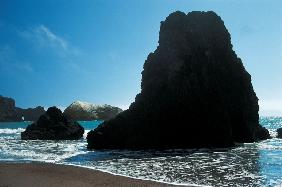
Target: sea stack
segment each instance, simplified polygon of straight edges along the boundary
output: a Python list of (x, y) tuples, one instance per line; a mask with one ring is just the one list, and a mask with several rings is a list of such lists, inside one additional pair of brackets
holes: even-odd
[(268, 131), (259, 124), (258, 105), (258, 99), (253, 88), (250, 75), (245, 69), (240, 59), (232, 49), (231, 38), (229, 33), (220, 17), (215, 12), (191, 12), (187, 14), (178, 11), (171, 14), (161, 23), (159, 35), (159, 44), (156, 50), (148, 55), (142, 74), (141, 92), (136, 97), (129, 109), (121, 113), (114, 118), (103, 123), (95, 129), (89, 132), (87, 138), (89, 149), (152, 149), (191, 148), (213, 148), (234, 146), (235, 142), (252, 142), (265, 139), (270, 137)]
[(277, 138), (278, 138), (282, 139), (282, 128), (279, 128), (276, 130), (277, 134)]
[(84, 129), (81, 125), (76, 122), (70, 122), (63, 114), (60, 109), (59, 109), (55, 107), (49, 107), (45, 114), (40, 116), (38, 120), (34, 123), (28, 126), (25, 131), (21, 133), (21, 139), (26, 140), (34, 140), (38, 139), (43, 140), (74, 140), (82, 138), (84, 133)]

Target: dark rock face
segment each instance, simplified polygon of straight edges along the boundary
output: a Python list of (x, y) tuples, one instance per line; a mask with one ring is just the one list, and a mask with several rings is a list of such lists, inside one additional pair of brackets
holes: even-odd
[(100, 120), (108, 120), (114, 117), (123, 110), (120, 109), (120, 108), (109, 105), (96, 105), (84, 102), (79, 101), (75, 101), (77, 102), (74, 102), (69, 106), (65, 109), (64, 114), (68, 119), (76, 121), (87, 121), (99, 119)]
[(277, 132), (277, 138), (282, 138), (282, 128), (280, 128), (276, 130)]
[(19, 108), (15, 106), (15, 101), (14, 99), (0, 96), (0, 121), (5, 122), (9, 122), (7, 121), (13, 122), (22, 121), (24, 117), (25, 122), (26, 121), (36, 121), (39, 117), (41, 115), (45, 113), (45, 111), (43, 107), (39, 106), (35, 108), (31, 108), (25, 109)]
[(261, 140), (270, 139), (271, 137), (269, 131), (264, 127), (260, 126), (256, 129), (256, 133), (255, 131), (257, 138), (256, 136), (257, 140)]
[(16, 115), (22, 118), (23, 117), (25, 121), (36, 121), (39, 117), (45, 113), (45, 111), (43, 107), (39, 106), (35, 108), (32, 108), (24, 109), (16, 107)]
[(220, 17), (213, 12), (193, 12), (186, 14), (178, 11), (168, 16), (165, 21), (161, 23), (159, 41), (159, 45), (156, 50), (148, 55), (142, 74), (141, 93), (137, 95), (129, 109), (121, 113), (115, 118), (105, 122), (95, 129), (88, 133), (87, 140), (89, 149), (142, 149), (155, 148), (160, 149), (177, 148), (228, 147), (233, 146), (235, 142), (253, 142), (270, 137), (268, 131), (259, 125), (258, 107), (258, 99), (253, 89), (250, 75), (245, 69), (241, 61), (232, 49), (231, 38)]
[(4, 97), (0, 95), (0, 121), (4, 122), (15, 121), (21, 121), (21, 116), (18, 116), (16, 112), (15, 105), (15, 100), (11, 98), (5, 97)]
[(37, 122), (34, 123), (28, 126), (25, 131), (21, 133), (21, 139), (26, 140), (33, 140), (37, 139), (46, 140), (74, 140), (79, 139), (83, 136), (84, 132), (84, 128), (76, 122), (71, 122), (67, 120), (61, 111), (61, 110), (55, 107), (50, 107), (44, 115), (41, 115)]

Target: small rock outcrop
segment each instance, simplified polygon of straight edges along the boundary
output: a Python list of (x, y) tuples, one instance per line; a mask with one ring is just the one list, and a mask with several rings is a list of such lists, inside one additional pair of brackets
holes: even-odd
[(22, 121), (21, 116), (18, 116), (16, 112), (15, 104), (15, 100), (11, 98), (5, 97), (4, 97), (0, 95), (0, 121), (3, 122), (10, 122), (14, 121), (14, 122), (18, 121)]
[(250, 75), (245, 69), (241, 61), (233, 50), (230, 35), (220, 17), (213, 12), (191, 12), (187, 14), (178, 11), (169, 15), (161, 24), (159, 36), (159, 44), (156, 50), (147, 57), (142, 74), (141, 93), (137, 95), (129, 109), (119, 114), (114, 118), (103, 123), (95, 129), (88, 133), (87, 140), (89, 149), (148, 149), (152, 148), (161, 149), (179, 148), (228, 147), (232, 146), (237, 142), (253, 142), (270, 137), (268, 131), (259, 124), (258, 106), (258, 99), (253, 88)]
[(277, 138), (282, 138), (282, 128), (279, 128), (276, 130), (277, 134)]
[(100, 120), (108, 120), (114, 117), (123, 110), (120, 109), (120, 108), (109, 105), (96, 105), (85, 102), (77, 101), (73, 103), (64, 110), (64, 114), (68, 119), (76, 121), (87, 121), (99, 119)]
[(45, 114), (40, 116), (38, 120), (34, 123), (28, 126), (25, 131), (21, 133), (21, 139), (26, 140), (34, 140), (38, 139), (43, 140), (74, 140), (82, 138), (84, 133), (84, 129), (81, 125), (76, 122), (70, 122), (63, 114), (60, 109), (59, 109), (55, 107), (50, 107)]

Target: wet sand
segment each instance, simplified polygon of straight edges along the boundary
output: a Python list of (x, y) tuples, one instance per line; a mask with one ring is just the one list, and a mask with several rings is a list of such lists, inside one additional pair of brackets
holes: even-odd
[(174, 185), (156, 182), (144, 180), (130, 178), (122, 176), (119, 176), (99, 171), (90, 169), (73, 166), (60, 165), (43, 163), (25, 163), (21, 164), (15, 163), (0, 163), (0, 187), (66, 187), (72, 187), (70, 186), (79, 187), (92, 187), (96, 186), (99, 187), (144, 187), (148, 186), (157, 187), (174, 187), (177, 185)]

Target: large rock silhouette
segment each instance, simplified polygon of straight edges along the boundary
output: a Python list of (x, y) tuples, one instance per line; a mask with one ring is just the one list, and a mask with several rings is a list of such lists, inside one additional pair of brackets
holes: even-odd
[(137, 95), (129, 109), (121, 113), (115, 118), (105, 122), (87, 134), (88, 148), (93, 149), (144, 149), (155, 148), (160, 149), (177, 148), (228, 147), (233, 146), (235, 142), (252, 142), (270, 137), (267, 130), (259, 125), (258, 107), (258, 99), (253, 89), (250, 75), (245, 69), (241, 61), (232, 49), (231, 38), (221, 18), (213, 12), (193, 12), (186, 14), (178, 11), (169, 15), (161, 24), (159, 36), (159, 45), (154, 52), (149, 54), (142, 73), (141, 93)]
[(59, 109), (55, 107), (49, 107), (45, 114), (40, 116), (38, 120), (34, 123), (28, 126), (25, 131), (21, 133), (21, 139), (26, 140), (34, 140), (38, 139), (43, 140), (74, 140), (82, 138), (84, 133), (84, 129), (81, 125), (76, 122), (70, 122), (63, 114), (60, 109)]

